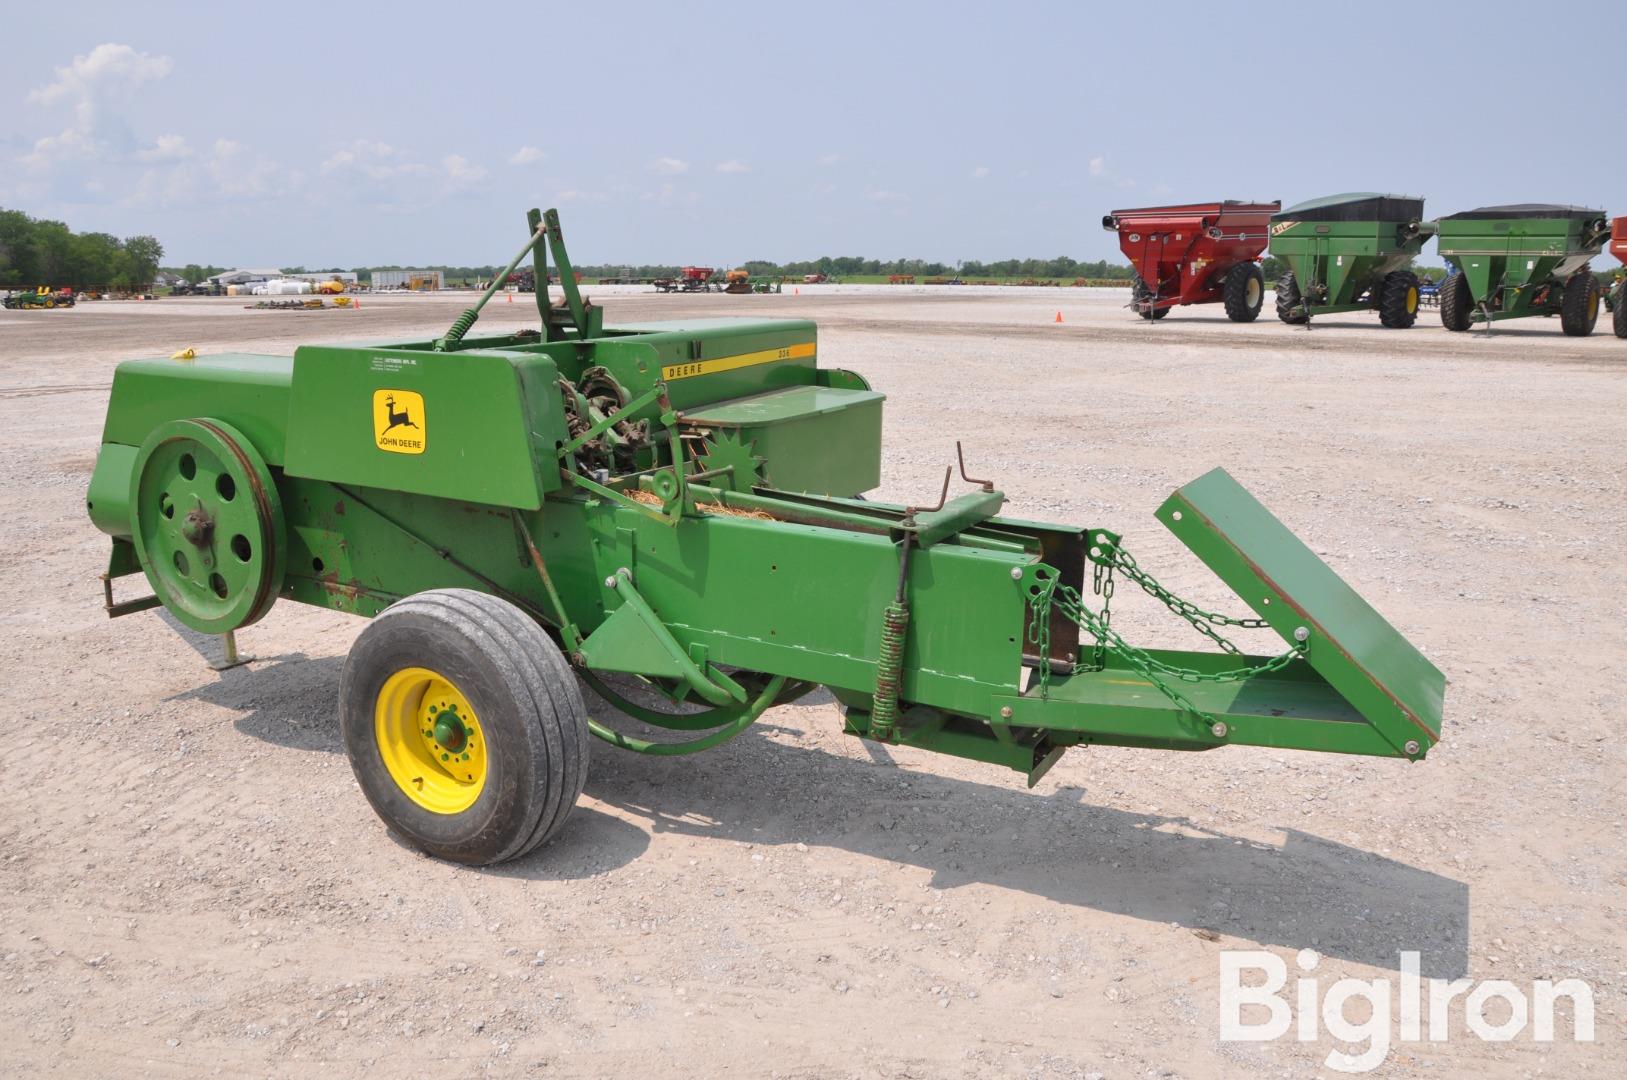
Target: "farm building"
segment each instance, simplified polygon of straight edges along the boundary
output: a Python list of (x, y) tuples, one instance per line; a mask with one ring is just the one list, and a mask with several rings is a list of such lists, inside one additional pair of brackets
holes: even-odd
[(444, 278), (441, 270), (431, 270), (408, 269), (404, 270), (373, 270), (371, 277), (372, 289), (403, 288), (418, 290), (437, 290), (444, 287)]
[(279, 278), (283, 276), (279, 268), (241, 268), (221, 272), (209, 278), (212, 283), (223, 286), (238, 285)]

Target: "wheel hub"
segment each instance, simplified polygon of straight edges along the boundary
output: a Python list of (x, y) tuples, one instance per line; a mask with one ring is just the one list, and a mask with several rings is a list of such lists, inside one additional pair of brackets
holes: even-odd
[(200, 506), (196, 509), (188, 512), (183, 520), (181, 531), (183, 538), (196, 547), (204, 547), (209, 543), (214, 527), (214, 522)]
[(190, 628), (205, 633), (223, 633), (255, 622), (274, 602), (282, 585), (284, 524), (274, 479), (251, 443), (238, 432), (217, 420), (197, 419), (170, 422), (158, 428), (140, 448), (132, 482), (133, 541), (148, 579), (167, 609)]
[(455, 684), (441, 674), (426, 668), (407, 666), (390, 675), (379, 690), (374, 709), (375, 736), (381, 761), (399, 789), (418, 806), (437, 814), (457, 814), (469, 809), (478, 800), (488, 774), (484, 732), (473, 708)]
[(432, 706), (430, 711), (433, 721), (433, 727), (426, 731), (440, 748), (451, 753), (461, 755), (468, 742), (468, 730), (463, 724), (457, 713), (457, 705), (451, 705), (437, 713)]

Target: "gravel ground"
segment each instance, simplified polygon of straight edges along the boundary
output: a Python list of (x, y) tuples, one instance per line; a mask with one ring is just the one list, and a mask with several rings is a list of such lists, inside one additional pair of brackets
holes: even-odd
[[(56, 1077), (506, 1075), (1199, 1077), (1322, 1074), (1334, 1040), (1221, 1043), (1217, 1031), (1220, 950), (1319, 953), (1315, 978), (1397, 978), (1398, 950), (1420, 950), (1426, 977), (1586, 979), (1597, 998), (1597, 1042), (1575, 1045), (1563, 1005), (1557, 1043), (1486, 1043), (1466, 1031), (1459, 997), (1444, 1042), (1396, 1044), (1378, 1076), (1622, 1075), (1624, 860), (1620, 668), (1627, 651), (1626, 480), (1627, 341), (1563, 338), (1554, 319), (1500, 325), (1493, 337), (1446, 334), (1429, 313), (1413, 331), (1383, 331), (1372, 316), (1327, 317), (1308, 332), (1267, 321), (1234, 327), (1212, 306), (1141, 324), (1107, 290), (806, 287), (778, 296), (661, 296), (625, 289), (594, 289), (613, 322), (697, 314), (797, 315), (819, 319), (822, 362), (860, 370), (889, 395), (881, 498), (930, 499), (960, 437), (973, 474), (996, 476), (1013, 515), (1111, 527), (1168, 584), (1210, 608), (1239, 605), (1150, 515), (1168, 491), (1217, 464), (1229, 469), (1449, 675), (1444, 742), (1420, 765), (1237, 747), (1192, 755), (1109, 749), (1073, 751), (1031, 792), (1014, 772), (907, 750), (884, 752), (841, 735), (837, 707), (824, 693), (772, 712), (741, 739), (697, 758), (655, 761), (598, 747), (585, 796), (561, 838), (529, 859), (485, 872), (436, 863), (392, 841), (353, 785), (334, 719), (338, 674), (359, 620), (284, 603), (240, 638), (258, 663), (217, 675), (204, 662), (215, 646), (153, 612), (108, 622), (97, 582), (107, 547), (82, 510), (115, 361), (185, 347), (289, 353), (304, 340), (426, 336), (447, 325), (466, 297), (365, 297), (361, 311), (258, 312), (230, 299), (86, 304), (65, 312), (0, 312), (0, 660), (25, 675), (0, 752), (0, 1074)], [(1139, 643), (1189, 646), (1190, 634), (1143, 598), (1121, 596), (1120, 628)], [(522, 299), (495, 304), (482, 327), (517, 326), (536, 313)]]

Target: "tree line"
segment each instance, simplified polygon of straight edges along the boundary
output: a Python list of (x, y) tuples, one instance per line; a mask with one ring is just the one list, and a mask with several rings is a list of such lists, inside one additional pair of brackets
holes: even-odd
[(121, 239), (109, 233), (93, 232), (75, 233), (63, 222), (32, 217), (24, 212), (0, 208), (0, 289), (67, 286), (77, 290), (96, 288), (144, 290), (152, 284), (164, 251), (156, 237), (141, 235)]

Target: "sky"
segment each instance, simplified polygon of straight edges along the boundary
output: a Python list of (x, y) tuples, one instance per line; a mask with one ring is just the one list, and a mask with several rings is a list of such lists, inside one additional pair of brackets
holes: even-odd
[[(450, 3), (351, 5), (75, 3), (68, 14), (7, 19), (8, 63), (0, 67), (0, 206), (65, 221), (74, 229), (159, 236), (169, 265), (326, 266), (504, 263), (524, 241), (526, 208), (558, 206), (575, 262), (736, 264), (847, 255), (944, 261), (1068, 255), (1084, 260), (1118, 256), (1100, 217), (1115, 208), (1228, 198), (1298, 201), (1347, 190), (1423, 194), (1429, 215), (1503, 202), (1570, 202), (1627, 214), (1627, 140), (1612, 131), (1620, 82), (1605, 46), (1620, 3), (1568, 2), (1561, 21), (1532, 23), (1532, 4), (1425, 5), (972, 3)], [(1518, 26), (1529, 26), (1531, 53), (1519, 50)]]

